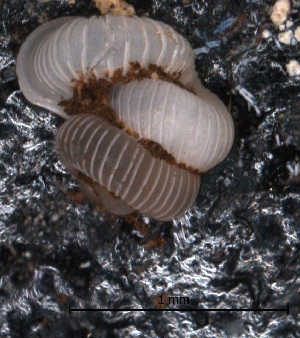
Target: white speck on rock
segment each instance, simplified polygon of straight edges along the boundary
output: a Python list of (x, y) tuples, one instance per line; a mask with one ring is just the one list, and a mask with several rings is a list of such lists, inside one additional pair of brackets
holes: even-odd
[(295, 30), (294, 35), (295, 39), (299, 42), (300, 42), (300, 26), (298, 26)]
[(279, 25), (278, 29), (280, 30), (278, 31), (283, 31), (287, 28), (286, 27), (284, 24), (280, 24), (282, 25)]
[(265, 39), (269, 39), (271, 36), (271, 32), (269, 30), (265, 29), (262, 33), (262, 38)]
[(85, 269), (90, 267), (91, 266), (91, 262), (89, 261), (85, 262), (84, 262), (80, 264), (79, 268), (81, 269)]
[(54, 222), (58, 221), (59, 217), (59, 215), (57, 214), (53, 214), (51, 218), (51, 221)]
[(97, 8), (98, 8), (102, 15), (105, 15), (110, 13), (114, 15), (120, 15), (131, 16), (135, 14), (135, 11), (133, 6), (129, 4), (124, 0), (93, 0)]
[(294, 40), (294, 36), (292, 30), (287, 30), (287, 31), (279, 33), (278, 36), (278, 40), (282, 43), (287, 45), (294, 44), (295, 44), (293, 40)]
[(291, 11), (291, 5), (290, 0), (277, 0), (272, 9), (271, 15), (270, 17), (274, 25), (278, 26), (284, 23), (287, 19), (287, 18)]
[(286, 69), (290, 77), (296, 77), (300, 79), (300, 65), (298, 61), (296, 60), (290, 60), (288, 64), (286, 64)]

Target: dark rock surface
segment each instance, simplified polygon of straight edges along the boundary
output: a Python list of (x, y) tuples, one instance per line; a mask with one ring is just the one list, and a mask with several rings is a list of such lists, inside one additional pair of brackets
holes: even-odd
[[(18, 49), (28, 34), (42, 23), (64, 15), (89, 15), (99, 13), (90, 1), (81, 0), (70, 6), (67, 1), (27, 0), (1, 0), (0, 7), (1, 24), (0, 29), (0, 212), (0, 337), (283, 337), (300, 337), (300, 299), (300, 106), (300, 77), (288, 75), (286, 65), (292, 60), (299, 60), (299, 41), (287, 46), (278, 39), (279, 30), (270, 22), (269, 15), (274, 1), (266, 0), (198, 0), (130, 1), (140, 13), (168, 23), (186, 37), (195, 49), (197, 70), (204, 84), (219, 95), (230, 107), (236, 126), (236, 136), (232, 151), (224, 162), (203, 176), (202, 186), (195, 206), (180, 220), (172, 223), (156, 223), (145, 218), (146, 230), (125, 220), (107, 217), (88, 203), (74, 203), (77, 186), (56, 158), (54, 137), (63, 120), (28, 103), (20, 91), (15, 72), (15, 62)], [(289, 304), (289, 312), (202, 312), (190, 311), (168, 312), (69, 312), (69, 308), (86, 308), (143, 309), (154, 308), (160, 296), (189, 297), (189, 305), (172, 305), (168, 308), (285, 308)], [(294, 32), (299, 25), (299, 1), (293, 1), (294, 6), (288, 18), (293, 24), (290, 29)]]

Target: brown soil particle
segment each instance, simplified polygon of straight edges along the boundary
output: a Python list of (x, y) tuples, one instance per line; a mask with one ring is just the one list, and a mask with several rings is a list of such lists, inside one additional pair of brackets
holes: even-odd
[(59, 104), (64, 107), (65, 112), (69, 115), (82, 114), (94, 114), (100, 116), (108, 122), (112, 124), (121, 129), (125, 128), (124, 124), (117, 116), (114, 110), (110, 107), (109, 102), (109, 90), (113, 84), (108, 81), (104, 79), (96, 79), (95, 75), (92, 74), (90, 78), (86, 79), (82, 76), (79, 81), (73, 81), (74, 85), (73, 92), (73, 97), (70, 99), (61, 101)]
[(189, 171), (195, 174), (200, 174), (199, 170), (185, 164), (186, 163), (181, 163), (177, 162), (175, 158), (169, 153), (158, 143), (154, 141), (144, 138), (143, 138), (138, 141), (139, 145), (140, 144), (151, 153), (151, 155), (155, 157), (156, 158), (162, 159), (169, 163), (169, 164), (176, 165), (181, 168)]
[(195, 168), (191, 166), (189, 166), (184, 163), (177, 163), (177, 165), (178, 167), (188, 171), (194, 174), (199, 175), (202, 173), (201, 171), (196, 168)]
[(148, 235), (150, 231), (149, 226), (144, 223), (143, 221), (139, 220), (136, 216), (131, 214), (123, 217), (126, 222), (133, 228), (143, 235)]
[(107, 72), (106, 76), (113, 84), (120, 83), (127, 83), (136, 80), (140, 81), (144, 79), (148, 79), (150, 78), (156, 80), (160, 79), (164, 81), (173, 83), (179, 86), (179, 87), (187, 89), (183, 85), (179, 80), (181, 73), (176, 73), (176, 72), (169, 74), (164, 71), (163, 67), (153, 64), (149, 64), (147, 68), (142, 68), (138, 62), (130, 62), (130, 67), (125, 77), (123, 74), (123, 68), (119, 68), (115, 70), (111, 77)]
[(160, 235), (154, 238), (151, 233), (149, 225), (146, 224), (142, 221), (136, 216), (131, 214), (123, 217), (122, 218), (132, 227), (132, 231), (135, 230), (139, 232), (140, 234), (144, 236), (144, 245), (145, 249), (163, 249), (163, 248), (167, 242), (165, 238), (164, 237)]
[(148, 239), (144, 245), (145, 249), (149, 249), (156, 248), (161, 249), (165, 246), (166, 242), (165, 238), (161, 237), (163, 236), (158, 236), (157, 238), (153, 239)]
[(158, 143), (154, 141), (147, 139), (143, 138), (138, 141), (139, 145), (140, 144), (145, 148), (156, 158), (161, 158), (171, 164), (176, 164), (176, 161), (174, 157), (170, 154)]

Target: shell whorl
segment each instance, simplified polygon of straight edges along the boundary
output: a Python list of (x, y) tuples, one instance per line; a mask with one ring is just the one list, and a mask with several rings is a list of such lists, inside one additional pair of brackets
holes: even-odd
[[(60, 156), (67, 165), (72, 164), (72, 168), (83, 173), (102, 186), (133, 208), (149, 215), (157, 220), (169, 220), (180, 215), (194, 203), (199, 187), (200, 177), (185, 170), (169, 164), (163, 160), (155, 158), (142, 146), (138, 144), (137, 140), (131, 137), (125, 132), (109, 124), (97, 116), (91, 115), (77, 115), (70, 118), (60, 129), (57, 136), (57, 142)], [(97, 195), (97, 188), (93, 188), (96, 195)]]
[(186, 164), (200, 172), (205, 172), (223, 160), (227, 155), (231, 147), (233, 136), (233, 129), (232, 120), (226, 109), (217, 111), (209, 102), (178, 86), (164, 81), (147, 79), (140, 81), (133, 81), (125, 85), (121, 84), (113, 87), (110, 94), (110, 102), (119, 117), (125, 124), (138, 133), (140, 137), (152, 140), (158, 143), (167, 151), (174, 156), (177, 162)]
[(114, 16), (108, 15), (104, 17), (97, 17), (93, 16), (89, 19), (81, 17), (69, 17), (56, 19), (37, 28), (26, 40), (20, 50), (17, 61), (17, 70), (20, 86), (26, 98), (31, 102), (46, 108), (66, 118), (67, 117), (62, 107), (58, 105), (62, 96), (66, 99), (72, 96), (71, 80), (79, 79), (80, 74), (91, 71), (99, 78), (109, 78), (116, 69), (123, 68), (123, 75), (126, 76), (131, 62), (138, 62), (143, 68), (152, 63), (163, 67), (167, 73), (182, 73), (181, 80), (183, 84), (196, 91), (200, 81), (193, 82), (197, 77), (194, 67), (194, 56), (191, 48), (187, 41), (170, 27), (160, 22), (146, 18)]
[[(147, 18), (109, 16), (92, 18), (70, 17), (57, 19), (43, 25), (30, 34), (22, 46), (17, 59), (17, 73), (21, 89), (28, 100), (35, 104), (48, 109), (67, 119), (60, 129), (57, 136), (57, 145), (59, 157), (68, 170), (77, 178), (84, 191), (93, 200), (101, 204), (109, 211), (121, 215), (137, 210), (159, 220), (170, 220), (180, 216), (194, 203), (200, 183), (200, 177), (194, 173), (204, 172), (222, 161), (227, 155), (233, 143), (234, 128), (231, 116), (219, 98), (202, 86), (195, 70), (193, 52), (188, 42), (171, 28), (165, 24)], [(132, 79), (127, 83), (113, 84), (108, 94), (109, 105), (126, 128), (122, 130), (106, 121), (101, 117), (89, 114), (81, 114), (70, 117), (59, 103), (63, 99), (72, 99), (74, 82), (79, 81), (83, 75), (91, 75), (98, 79), (110, 80), (117, 70), (125, 79), (131, 71), (131, 63), (137, 63), (143, 70), (154, 64), (172, 77), (176, 76), (174, 83), (148, 78), (141, 80)], [(154, 156), (139, 142), (143, 140), (149, 140), (156, 143), (175, 160), (175, 164)], [(128, 129), (134, 132), (129, 136)]]

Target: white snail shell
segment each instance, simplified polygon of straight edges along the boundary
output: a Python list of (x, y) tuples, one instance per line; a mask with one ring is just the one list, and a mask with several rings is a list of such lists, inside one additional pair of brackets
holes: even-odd
[[(20, 86), (26, 98), (33, 103), (46, 108), (68, 119), (60, 129), (57, 138), (58, 152), (62, 161), (69, 170), (80, 182), (87, 195), (97, 202), (101, 202), (107, 210), (117, 214), (125, 214), (138, 210), (158, 220), (170, 220), (180, 216), (194, 203), (200, 183), (200, 177), (193, 172), (204, 172), (220, 162), (227, 156), (233, 142), (234, 126), (230, 115), (222, 102), (213, 94), (201, 85), (194, 67), (194, 55), (188, 42), (170, 27), (162, 23), (146, 18), (110, 16), (94, 17), (89, 18), (71, 17), (57, 19), (41, 26), (31, 33), (22, 46), (17, 61), (17, 70)], [(184, 87), (194, 92), (189, 91), (169, 82), (149, 79), (114, 85), (109, 94), (110, 104), (127, 128), (136, 132), (139, 138), (148, 139), (158, 143), (170, 154), (174, 157), (179, 166), (154, 157), (132, 136), (94, 115), (77, 115), (69, 118), (58, 103), (63, 99), (70, 99), (73, 93), (72, 80), (79, 79), (80, 74), (92, 73), (98, 78), (109, 78), (116, 69), (122, 68), (125, 77), (132, 62), (137, 62), (146, 69), (150, 64), (156, 64), (169, 74), (176, 73), (180, 75), (179, 80)], [(90, 178), (94, 183), (88, 182), (84, 177)], [(182, 165), (194, 171), (185, 170)]]

